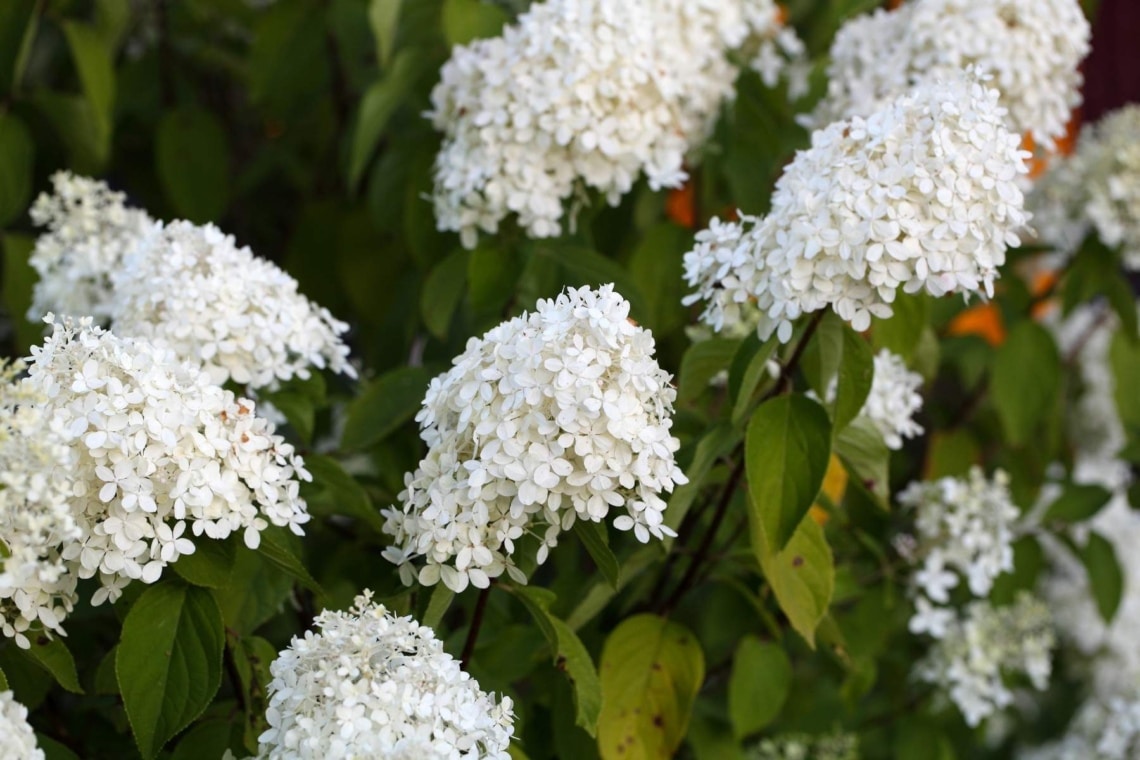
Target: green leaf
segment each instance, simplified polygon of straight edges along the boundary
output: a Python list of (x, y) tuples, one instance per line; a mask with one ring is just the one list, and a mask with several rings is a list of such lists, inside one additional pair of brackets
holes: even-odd
[(873, 382), (874, 361), (870, 346), (861, 336), (844, 323), (842, 330), (842, 339), (839, 344), (841, 355), (837, 362), (838, 368), (836, 397), (832, 407), (833, 433), (841, 432), (859, 413), (865, 403)]
[(446, 339), (453, 314), (462, 300), (467, 285), (467, 251), (460, 249), (453, 252), (434, 267), (426, 279), (421, 297), (421, 316), (426, 327), (433, 335), (441, 340)]
[(197, 223), (220, 220), (229, 204), (229, 149), (225, 130), (218, 118), (208, 111), (195, 106), (184, 106), (165, 113), (159, 122), (155, 142), (155, 164), (160, 182), (166, 196), (177, 215)]
[[(776, 554), (758, 550), (760, 563), (765, 576), (781, 608), (796, 631), (814, 648), (814, 633), (827, 611), (835, 588), (835, 569), (832, 553), (820, 526), (808, 516), (801, 523), (786, 547)], [(763, 536), (757, 541), (754, 528), (754, 546), (763, 543)]]
[(683, 255), (692, 247), (692, 232), (671, 223), (661, 223), (644, 230), (628, 261), (629, 272), (645, 300), (644, 325), (652, 330), (658, 338), (671, 332), (688, 321), (688, 310), (680, 303), (686, 292), (683, 275)]
[(1083, 242), (1071, 262), (1062, 291), (1064, 313), (1068, 314), (1079, 304), (1088, 302), (1102, 294), (1119, 317), (1124, 333), (1133, 341), (1140, 340), (1138, 332), (1138, 318), (1134, 295), (1131, 286), (1121, 270), (1119, 253), (1109, 248), (1094, 234), (1089, 234)]
[(395, 48), (397, 32), (402, 0), (370, 0), (368, 14), (369, 22), (376, 45), (376, 57), (382, 69), (387, 69)]
[(491, 316), (497, 324), (501, 319), (504, 308), (510, 301), (521, 273), (518, 258), (513, 248), (493, 245), (490, 241), (481, 241), (478, 247), (470, 251), (467, 261), (467, 279), (470, 304), (475, 314), (481, 316)]
[(1102, 487), (1094, 485), (1072, 483), (1065, 486), (1061, 494), (1049, 507), (1044, 516), (1044, 520), (1056, 520), (1066, 522), (1081, 522), (1089, 519), (1102, 509), (1112, 497), (1111, 492)]
[(753, 636), (745, 636), (736, 649), (728, 690), (728, 708), (735, 735), (740, 739), (760, 731), (778, 716), (788, 696), (792, 679), (792, 665), (782, 647), (770, 642), (764, 642)]
[(18, 64), (25, 37), (35, 22), (34, 16), (35, 0), (7, 0), (0, 4), (0, 95), (6, 95), (17, 86)]
[(775, 397), (760, 406), (753, 415), (746, 434), (745, 455), (751, 521), (762, 533), (753, 532), (754, 539), (762, 536), (768, 544), (754, 546), (756, 552), (778, 551), (786, 545), (816, 498), (826, 472), (830, 455), (830, 427), (826, 413), (820, 405), (802, 394)]
[(890, 318), (874, 318), (871, 336), (873, 345), (876, 350), (884, 348), (900, 356), (909, 363), (917, 348), (929, 318), (929, 302), (924, 293), (906, 294), (900, 292), (891, 306), (894, 313)]
[(1136, 387), (1140, 387), (1140, 342), (1132, 342), (1120, 331), (1112, 336), (1109, 351), (1109, 363), (1113, 373), (1114, 385), (1114, 398), (1119, 416), (1127, 429), (1140, 431), (1140, 395), (1135, 392)]
[(318, 595), (323, 596), (324, 592), (307, 570), (300, 556), (300, 542), (297, 536), (283, 528), (271, 525), (260, 533), (260, 543), (258, 549), (260, 554), (285, 573)]
[(38, 90), (31, 95), (31, 102), (56, 132), (68, 151), (69, 162), (73, 171), (90, 174), (98, 173), (109, 158), (110, 148), (110, 135), (102, 133), (90, 102), (79, 96), (61, 94), (46, 90)]
[(705, 675), (704, 655), (695, 636), (685, 627), (655, 615), (643, 614), (626, 619), (606, 638), (601, 661), (602, 710), (598, 723), (598, 747), (603, 760), (646, 760), (673, 757), (686, 734), (691, 712)]
[(505, 11), (496, 5), (478, 0), (443, 0), (442, 21), (444, 35), (449, 46), (462, 45), (476, 39), (498, 36), (509, 19)]
[(139, 749), (145, 759), (153, 758), (167, 741), (186, 727), (206, 709), (220, 686), (224, 640), (222, 616), (212, 593), (204, 589), (173, 583), (161, 583), (147, 589), (134, 604), (124, 622), (116, 660), (116, 671), (124, 705)]
[(436, 585), (432, 592), (427, 608), (421, 620), (422, 624), (430, 628), (436, 628), (442, 620), (455, 596), (454, 592), (441, 583)]
[[(692, 461), (684, 471), (690, 482), (676, 489), (669, 501), (668, 508), (665, 512), (665, 523), (669, 528), (677, 529), (700, 491), (704, 480), (719, 459), (730, 452), (739, 442), (738, 434), (726, 422), (711, 427), (698, 441)], [(672, 538), (667, 538), (664, 542), (667, 547), (671, 546)]]
[(28, 347), (41, 341), (43, 323), (32, 323), (27, 320), (26, 315), (31, 304), (32, 291), (38, 275), (28, 262), (36, 241), (29, 235), (5, 234), (1, 239), (3, 254), (3, 301), (9, 313), (8, 318), (15, 329), (17, 354), (23, 354), (27, 352)]
[[(305, 467), (313, 476), (313, 484), (303, 487), (303, 492), (314, 489), (325, 492), (325, 499), (329, 505), (327, 512), (347, 516), (363, 522), (382, 534), (384, 519), (376, 509), (366, 490), (337, 460), (322, 455), (308, 454), (304, 458)], [(320, 498), (306, 496), (307, 501), (312, 502)]]
[(839, 456), (848, 472), (860, 480), (864, 488), (874, 496), (877, 503), (885, 509), (889, 507), (889, 473), (890, 451), (881, 434), (870, 421), (863, 418), (857, 418), (836, 437), (834, 444), (835, 453)]
[(681, 360), (677, 401), (680, 403), (697, 399), (708, 387), (711, 380), (719, 373), (728, 369), (737, 351), (741, 344), (740, 340), (714, 338), (693, 344), (686, 351)]
[(216, 598), (221, 609), (226, 626), (243, 634), (251, 633), (276, 614), (282, 607), (292, 588), (291, 577), (282, 572), (259, 552), (250, 551), (243, 544), (237, 551), (234, 568), (231, 575), (232, 581), (227, 587), (216, 592)]
[(115, 75), (111, 50), (96, 28), (68, 20), (62, 25), (82, 87), (86, 101), (90, 104), (96, 131), (96, 143), (105, 147), (104, 155), (108, 154), (111, 139), (115, 96)]
[(576, 724), (591, 735), (595, 735), (602, 703), (602, 687), (592, 659), (579, 638), (565, 622), (550, 613), (549, 608), (555, 597), (551, 591), (535, 587), (516, 587), (511, 589), (531, 614), (547, 639), (553, 654), (556, 666), (565, 673), (572, 686), (576, 710)]
[(1009, 332), (1006, 342), (998, 349), (992, 372), (990, 391), (995, 409), (1003, 427), (1007, 441), (1017, 447), (1027, 443), (1044, 418), (1052, 412), (1060, 386), (1062, 367), (1055, 342), (1045, 328), (1031, 321), (1021, 321)]
[(110, 51), (117, 52), (130, 25), (131, 17), (131, 9), (129, 0), (96, 0), (95, 19), (95, 26)]
[(3, 671), (4, 670), (0, 670), (0, 691), (5, 691), (10, 689), (9, 685), (6, 677)]
[(31, 645), (29, 649), (21, 651), (28, 657), (52, 675), (57, 682), (66, 690), (76, 694), (84, 694), (83, 690), (79, 683), (75, 662), (71, 652), (60, 638), (50, 638), (42, 636), (29, 636)]
[(0, 113), (0, 163), (4, 168), (0, 175), (0, 226), (4, 226), (15, 219), (25, 210), (32, 191), (32, 175), (34, 160), (34, 145), (28, 130), (22, 121), (14, 115)]
[[(748, 361), (740, 375), (740, 381), (735, 393), (731, 416), (731, 421), (734, 426), (740, 425), (747, 417), (752, 408), (753, 396), (764, 379), (768, 374), (768, 362), (778, 344), (777, 338), (773, 336), (759, 345), (755, 352)], [(742, 350), (753, 343), (747, 340), (742, 346)]]
[(1093, 532), (1089, 534), (1087, 543), (1078, 552), (1088, 574), (1092, 592), (1098, 611), (1106, 623), (1111, 623), (1122, 599), (1124, 579), (1113, 545), (1100, 534)]
[(368, 447), (382, 440), (414, 416), (420, 407), (433, 373), (425, 367), (401, 367), (382, 376), (367, 385), (357, 398), (348, 405), (346, 412), (346, 421), (341, 443), (345, 450), (356, 450)]
[(813, 337), (806, 346), (801, 358), (800, 367), (811, 388), (822, 398), (826, 397), (829, 385), (837, 377), (844, 352), (844, 341), (845, 329), (852, 329), (832, 311), (827, 311), (821, 319)]
[(235, 561), (237, 537), (233, 536), (224, 540), (214, 540), (202, 535), (194, 541), (195, 547), (194, 553), (182, 556), (172, 565), (176, 573), (189, 582), (195, 585), (210, 588), (223, 588), (229, 584)]
[(37, 742), (44, 755), (45, 760), (79, 760), (79, 756), (72, 752), (68, 747), (46, 735), (37, 732)]
[(585, 547), (596, 565), (613, 588), (618, 588), (620, 576), (620, 563), (609, 546), (608, 538), (605, 525), (600, 522), (595, 522), (578, 518), (574, 525), (574, 531)]
[(362, 99), (354, 130), (349, 163), (348, 186), (350, 192), (355, 192), (367, 168), (391, 117), (400, 105), (406, 102), (409, 93), (423, 67), (423, 60), (419, 50), (405, 49), (397, 54), (390, 68), (368, 88)]
[(306, 379), (295, 377), (271, 391), (261, 393), (262, 401), (270, 403), (282, 413), (296, 434), (306, 443), (311, 442), (315, 426), (317, 409), (327, 404), (327, 391), (323, 376), (318, 372), (314, 372)]
[(230, 724), (220, 720), (202, 721), (187, 732), (184, 736), (180, 738), (173, 752), (170, 756), (170, 760), (203, 760), (207, 758), (222, 758), (229, 748), (230, 732)]

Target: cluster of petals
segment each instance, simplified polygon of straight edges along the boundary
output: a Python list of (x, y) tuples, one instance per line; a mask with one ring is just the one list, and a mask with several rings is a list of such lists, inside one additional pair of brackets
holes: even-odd
[(1020, 751), (1016, 756), (1017, 760), (1132, 760), (1140, 755), (1140, 693), (1134, 692), (1130, 698), (1114, 697), (1108, 699), (1092, 698), (1086, 701), (1077, 712), (1064, 736), (1058, 740), (1045, 745)]
[(980, 468), (974, 466), (966, 478), (945, 477), (933, 482), (914, 482), (897, 496), (899, 504), (915, 511), (915, 534), (909, 550), (910, 558), (921, 565), (914, 577), (918, 611), (910, 623), (911, 632), (928, 634), (940, 639), (950, 614), (948, 608), (932, 606), (949, 604), (951, 592), (964, 577), (970, 593), (976, 597), (987, 597), (997, 576), (1013, 569), (1014, 526), (1021, 513), (1011, 500), (1008, 475), (1000, 469), (988, 480)]
[(312, 366), (354, 376), (356, 372), (348, 361), (348, 348), (339, 338), (349, 327), (299, 293), (297, 281), (269, 261), (256, 257), (248, 247), (238, 247), (234, 239), (214, 226), (177, 221), (156, 229), (144, 238), (112, 278), (116, 300), (111, 326), (118, 335), (142, 338), (173, 349), (177, 355), (200, 364), (216, 384), (230, 380), (253, 389), (268, 387), (295, 377), (307, 378)]
[(509, 760), (508, 747), (513, 731), (512, 700), (504, 695), (498, 702), (481, 688), (444, 649), (432, 630), (409, 617), (397, 617), (371, 600), (371, 593), (365, 590), (349, 612), (324, 610), (314, 621), (319, 630), (295, 638), (272, 664), (267, 719), (270, 728), (261, 735), (258, 758), (269, 760), (341, 760), (370, 757), (400, 760)]
[[(872, 384), (865, 403), (857, 416), (866, 420), (882, 437), (888, 448), (895, 450), (902, 449), (904, 438), (910, 438), (923, 434), (923, 429), (913, 418), (923, 407), (923, 399), (919, 391), (924, 383), (921, 375), (908, 369), (904, 358), (886, 349), (882, 349), (874, 356)], [(828, 388), (828, 403), (833, 402), (837, 394), (838, 386), (837, 378)]]
[(676, 394), (669, 375), (656, 364), (652, 334), (628, 320), (629, 304), (608, 284), (598, 289), (571, 289), (556, 298), (540, 300), (534, 312), (511, 319), (478, 338), (472, 338), (449, 371), (432, 380), (417, 418), (428, 451), (415, 472), (407, 475), (400, 505), (386, 509), (384, 530), (395, 539), (384, 555), (400, 567), (405, 584), (414, 582), (413, 563), (421, 563), (417, 580), (427, 586), (440, 580), (458, 592), (470, 583), (481, 588), (505, 571), (521, 583), (526, 580), (512, 558), (524, 533), (539, 540), (537, 560), (542, 563), (560, 535), (579, 519), (600, 523), (617, 508), (624, 512), (612, 522), (619, 530), (632, 530), (640, 541), (675, 535), (663, 522), (665, 503), (661, 494), (687, 481), (673, 460), (680, 443), (670, 434), (672, 407)]
[(644, 174), (652, 188), (677, 187), (685, 180), (684, 157), (708, 135), (723, 101), (731, 96), (739, 70), (727, 54), (752, 55), (755, 67), (773, 85), (784, 59), (802, 54), (801, 42), (780, 24), (780, 10), (773, 0), (631, 0), (619, 4), (603, 0), (547, 0), (534, 4), (499, 36), (455, 47), (432, 94), (431, 120), (445, 138), (434, 168), (434, 203), (439, 229), (459, 232), (465, 246), (474, 247), (480, 230), (494, 234), (503, 220), (512, 214), (529, 237), (542, 238), (560, 235), (568, 201), (578, 205), (586, 188), (597, 190), (613, 205)]
[(72, 515), (69, 500), (72, 491), (71, 476), (74, 454), (71, 448), (65, 445), (59, 432), (51, 427), (43, 405), (43, 396), (15, 379), (24, 366), (17, 362), (0, 371), (0, 632), (26, 649), (30, 644), (26, 632), (34, 626), (61, 634), (60, 621), (72, 610), (75, 600), (76, 577), (68, 571), (59, 553), (63, 543), (81, 538), (81, 532)]
[(38, 746), (35, 734), (27, 719), (28, 712), (26, 707), (14, 700), (12, 691), (0, 691), (0, 760), (44, 760), (45, 754)]
[(99, 577), (102, 586), (92, 596), (92, 604), (115, 599), (130, 581), (156, 582), (166, 566), (196, 549), (191, 536), (221, 540), (240, 530), (248, 547), (257, 548), (261, 531), (273, 524), (300, 534), (309, 514), (299, 494), (299, 479), (309, 479), (301, 460), (266, 420), (256, 416), (253, 403), (211, 383), (208, 376), (192, 364), (178, 361), (172, 352), (143, 341), (119, 338), (84, 319), (52, 321), (53, 334), (40, 346), (34, 347), (21, 392), (37, 397), (39, 410), (50, 434), (69, 450), (66, 470), (43, 473), (45, 479), (64, 477), (69, 486), (67, 502), (80, 536), (60, 536), (59, 555), (77, 578)]
[(955, 615), (942, 637), (936, 640), (925, 658), (916, 667), (916, 675), (920, 680), (933, 684), (958, 707), (969, 726), (976, 726), (983, 720), (1013, 703), (1013, 691), (1005, 684), (1005, 677), (1023, 673), (1037, 690), (1047, 688), (1052, 670), (1052, 653), (1056, 643), (1047, 606), (1026, 592), (1020, 592), (1013, 604), (996, 608), (987, 601), (974, 601), (968, 605), (961, 616)]
[(217, 385), (231, 380), (253, 391), (296, 377), (307, 378), (311, 367), (326, 368), (355, 377), (342, 336), (349, 327), (299, 293), (297, 281), (269, 261), (260, 258), (212, 225), (199, 226), (182, 220), (166, 224), (151, 220), (144, 212), (127, 207), (123, 194), (111, 191), (103, 182), (60, 172), (53, 177), (54, 192), (41, 195), (32, 207), (33, 220), (47, 229), (38, 239), (30, 261), (40, 275), (31, 312), (36, 319), (49, 312), (80, 318), (90, 316), (122, 337), (140, 338), (172, 348), (180, 358), (199, 364)]
[(122, 267), (125, 258), (155, 223), (145, 212), (128, 206), (124, 194), (112, 190), (103, 182), (61, 171), (52, 176), (53, 193), (40, 194), (29, 212), (34, 223), (46, 229), (37, 239), (29, 262), (39, 277), (34, 289), (29, 319), (37, 320), (50, 312), (75, 316), (91, 316), (102, 325), (110, 320), (115, 301), (110, 276)]
[(877, 10), (872, 14), (856, 17), (842, 26), (831, 45), (827, 94), (811, 118), (817, 125), (869, 113), (918, 82), (973, 66), (991, 73), (1012, 129), (1048, 147), (1065, 132), (1072, 111), (1080, 102), (1081, 75), (1078, 66), (1089, 50), (1090, 27), (1077, 0), (911, 0), (895, 11)]
[(762, 311), (758, 332), (764, 338), (776, 332), (782, 342), (791, 339), (793, 321), (803, 314), (830, 307), (858, 331), (869, 328), (872, 316), (890, 317), (897, 292), (942, 294), (983, 292), (990, 296), (1007, 248), (1019, 244), (1018, 231), (1028, 222), (1018, 178), (1027, 171), (1019, 137), (1006, 129), (998, 95), (975, 72), (959, 72), (945, 80), (928, 80), (866, 117), (857, 116), (813, 132), (811, 148), (798, 153), (777, 182), (770, 213), (762, 218), (743, 216), (739, 222), (714, 221), (697, 235), (695, 248), (684, 256), (685, 279), (695, 290), (684, 303), (705, 302), (702, 319), (719, 331), (747, 315), (751, 303)]
[(1034, 225), (1041, 240), (1053, 246), (1063, 254), (1072, 254), (1088, 233), (1093, 232), (1109, 248), (1119, 248), (1125, 266), (1131, 270), (1140, 270), (1140, 145), (1135, 138), (1140, 131), (1140, 104), (1126, 106), (1103, 117), (1099, 122), (1082, 130), (1075, 152), (1070, 156), (1053, 160), (1045, 174), (1039, 179), (1027, 201), (1034, 212)]

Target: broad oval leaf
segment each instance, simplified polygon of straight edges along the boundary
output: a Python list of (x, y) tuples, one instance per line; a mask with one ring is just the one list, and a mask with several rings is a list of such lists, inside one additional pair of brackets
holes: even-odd
[(212, 700), (220, 685), (224, 642), (222, 615), (210, 591), (167, 581), (150, 587), (136, 601), (125, 619), (116, 658), (116, 673), (126, 712), (139, 749), (145, 759), (154, 758), (165, 743), (201, 714)]
[(792, 678), (791, 662), (781, 646), (771, 642), (764, 642), (753, 636), (749, 636), (740, 641), (736, 651), (728, 688), (729, 715), (737, 738), (743, 738), (764, 728), (778, 716), (787, 698)]
[(468, 261), (468, 252), (458, 248), (434, 267), (426, 279), (420, 301), (421, 307), (421, 316), (425, 325), (434, 336), (442, 340), (446, 338), (453, 314), (462, 300), (467, 285)]
[(841, 355), (837, 361), (838, 366), (836, 396), (832, 406), (832, 426), (835, 433), (842, 432), (859, 413), (863, 407), (870, 392), (873, 382), (874, 358), (870, 345), (861, 336), (844, 323), (842, 330), (842, 339), (840, 343)]
[(1033, 322), (1023, 321), (1014, 327), (997, 353), (992, 372), (990, 392), (1008, 442), (1016, 446), (1028, 443), (1034, 431), (1053, 408), (1059, 388), (1062, 367), (1055, 342), (1045, 328)]
[(1080, 550), (1080, 557), (1088, 574), (1093, 597), (1100, 615), (1106, 623), (1111, 623), (1121, 602), (1124, 585), (1124, 579), (1113, 544), (1096, 532), (1089, 534), (1087, 543)]
[(86, 100), (90, 105), (97, 134), (96, 141), (102, 148), (101, 152), (105, 157), (110, 146), (115, 95), (115, 74), (111, 51), (106, 41), (95, 28), (77, 22), (69, 21), (64, 23), (64, 31)]
[[(753, 415), (748, 427), (745, 445), (746, 466), (751, 520), (762, 527), (762, 535), (771, 551), (779, 551), (788, 542), (818, 494), (829, 461), (831, 428), (826, 413), (819, 404), (805, 396), (796, 394), (774, 398), (761, 405)], [(765, 548), (756, 546), (758, 552)]]
[(377, 60), (382, 68), (387, 68), (394, 50), (402, 0), (370, 0), (368, 13), (369, 23), (375, 42)]
[(229, 149), (225, 130), (216, 116), (204, 109), (196, 107), (181, 107), (165, 113), (158, 126), (155, 142), (155, 155), (157, 172), (166, 196), (179, 216), (198, 223), (219, 220), (229, 204)]
[(204, 536), (196, 539), (194, 553), (182, 556), (172, 566), (175, 572), (189, 582), (195, 585), (210, 588), (223, 588), (229, 584), (235, 561), (237, 537), (232, 536), (224, 540), (214, 540)]
[(728, 370), (741, 343), (734, 339), (713, 338), (693, 344), (686, 351), (681, 360), (677, 398), (678, 404), (698, 398), (708, 387), (713, 378), (721, 372)]
[(80, 685), (74, 659), (70, 651), (61, 639), (39, 636), (31, 637), (31, 645), (29, 649), (20, 651), (25, 655), (51, 674), (56, 681), (66, 690), (76, 694), (83, 694), (84, 692)]
[(392, 116), (405, 101), (422, 68), (422, 59), (419, 51), (408, 49), (397, 54), (390, 68), (368, 88), (362, 99), (354, 131), (348, 171), (348, 186), (350, 191), (355, 191)]
[[(835, 571), (833, 555), (820, 526), (812, 519), (804, 518), (785, 548), (777, 553), (757, 550), (762, 570), (782, 610), (795, 630), (814, 648), (814, 632), (828, 610), (835, 586)], [(758, 538), (754, 536), (754, 546), (763, 543), (762, 537)]]
[(653, 614), (643, 614), (626, 619), (606, 639), (601, 660), (602, 709), (598, 724), (598, 746), (602, 760), (655, 760), (673, 757), (685, 736), (694, 702), (704, 680), (705, 670), (704, 654), (695, 636), (683, 626)]
[(1112, 497), (1112, 493), (1103, 487), (1089, 484), (1078, 484), (1074, 483), (1066, 485), (1056, 500), (1050, 505), (1045, 514), (1045, 520), (1058, 520), (1066, 522), (1081, 522), (1089, 519), (1099, 512), (1108, 502)]
[(420, 407), (433, 373), (425, 367), (402, 367), (386, 374), (371, 383), (349, 404), (346, 415), (346, 422), (341, 444), (343, 448), (350, 450), (365, 448), (380, 441), (414, 416)]
[(599, 570), (614, 589), (618, 588), (620, 576), (620, 564), (610, 547), (605, 524), (579, 518), (575, 523), (573, 530), (582, 542)]

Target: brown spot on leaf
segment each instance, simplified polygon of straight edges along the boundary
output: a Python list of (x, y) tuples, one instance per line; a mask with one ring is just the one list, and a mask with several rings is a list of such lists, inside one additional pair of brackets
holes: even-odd
[(653, 726), (664, 729), (664, 724), (663, 715), (658, 714), (653, 717)]
[(793, 567), (801, 567), (804, 563), (804, 558), (798, 555), (793, 558), (792, 563)]

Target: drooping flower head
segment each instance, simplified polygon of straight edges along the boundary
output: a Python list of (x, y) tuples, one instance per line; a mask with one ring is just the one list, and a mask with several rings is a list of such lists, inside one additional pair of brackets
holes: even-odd
[(110, 275), (121, 268), (124, 259), (154, 222), (145, 212), (127, 206), (125, 195), (111, 190), (104, 182), (63, 172), (52, 175), (53, 193), (40, 195), (31, 208), (32, 221), (47, 230), (38, 237), (29, 262), (40, 277), (35, 286), (29, 318), (36, 321), (49, 312), (77, 317), (92, 316), (98, 323), (105, 324), (110, 319), (115, 300), (111, 290)]
[(116, 302), (112, 314), (114, 332), (123, 336), (143, 338), (170, 348), (180, 357), (200, 364), (216, 384), (230, 380), (257, 390), (294, 377), (308, 378), (311, 366), (356, 376), (348, 360), (349, 349), (339, 338), (349, 327), (299, 293), (297, 281), (272, 263), (257, 256), (212, 225), (201, 226), (179, 220), (152, 231), (112, 277)]
[(403, 760), (449, 760), (453, 758), (509, 760), (508, 747), (513, 730), (512, 700), (504, 696), (497, 702), (448, 655), (432, 630), (409, 617), (397, 617), (371, 600), (371, 592), (365, 591), (349, 612), (324, 610), (314, 621), (319, 632), (296, 637), (272, 664), (267, 717), (270, 728), (260, 736), (260, 758), (267, 760), (342, 760), (369, 757)]
[(23, 648), (31, 646), (26, 633), (34, 627), (62, 634), (60, 622), (74, 608), (76, 579), (67, 570), (60, 554), (62, 544), (79, 539), (82, 533), (71, 514), (69, 501), (73, 490), (71, 475), (74, 454), (51, 424), (43, 406), (44, 396), (15, 379), (23, 364), (13, 364), (0, 369), (0, 633), (15, 640)]
[(213, 384), (203, 371), (144, 341), (119, 338), (85, 320), (52, 321), (53, 333), (42, 346), (33, 347), (25, 391), (43, 397), (42, 412), (52, 431), (72, 452), (66, 476), (71, 484), (71, 514), (83, 533), (79, 539), (62, 543), (61, 555), (82, 579), (98, 574), (103, 585), (92, 601), (114, 600), (130, 580), (157, 581), (166, 565), (195, 550), (189, 535), (221, 540), (240, 530), (248, 547), (257, 548), (260, 531), (272, 523), (300, 534), (309, 514), (299, 494), (299, 479), (309, 478), (301, 460), (266, 420), (256, 416), (253, 403)]
[(975, 726), (988, 717), (1013, 703), (1013, 692), (1005, 682), (1006, 677), (1018, 673), (1024, 674), (1038, 691), (1046, 688), (1052, 671), (1052, 653), (1056, 643), (1047, 606), (1026, 592), (1020, 592), (1014, 604), (1004, 607), (995, 607), (985, 601), (972, 602), (961, 617), (955, 617), (942, 637), (935, 642), (927, 656), (916, 668), (917, 678), (935, 685), (959, 708), (968, 725)]
[(1135, 138), (1140, 131), (1140, 105), (1129, 105), (1111, 113), (1095, 124), (1082, 130), (1075, 152), (1070, 157), (1054, 159), (1028, 198), (1035, 215), (1035, 226), (1041, 240), (1052, 245), (1064, 255), (1072, 254), (1087, 234), (1092, 230), (1106, 246), (1120, 248), (1124, 264), (1131, 270), (1140, 270), (1140, 146)]
[(629, 303), (609, 286), (572, 289), (554, 299), (539, 301), (535, 311), (503, 323), (480, 338), (472, 338), (451, 369), (431, 382), (418, 417), (428, 451), (415, 472), (406, 476), (400, 506), (387, 509), (384, 530), (395, 538), (385, 555), (400, 566), (405, 583), (413, 582), (412, 563), (420, 564), (418, 582), (429, 586), (440, 579), (457, 592), (471, 583), (482, 588), (506, 570), (520, 583), (526, 580), (511, 558), (524, 532), (541, 539), (537, 561), (542, 562), (562, 531), (570, 529), (578, 518), (600, 523), (616, 509), (615, 528), (633, 531), (641, 542), (674, 534), (663, 522), (665, 503), (660, 495), (687, 481), (673, 460), (680, 443), (670, 434), (672, 406), (676, 394), (669, 375), (656, 364), (652, 334), (628, 320)]
[(763, 312), (758, 332), (765, 338), (775, 331), (785, 343), (792, 335), (792, 321), (801, 315), (829, 307), (859, 331), (869, 328), (872, 315), (887, 318), (898, 290), (935, 294), (981, 292), (990, 295), (1007, 247), (1019, 244), (1018, 232), (1027, 221), (1017, 177), (1027, 171), (1019, 137), (1006, 129), (997, 93), (973, 73), (960, 73), (945, 81), (927, 81), (865, 118), (857, 116), (814, 132), (810, 149), (799, 152), (777, 182), (770, 213), (764, 219), (745, 215), (740, 222), (714, 222), (696, 237), (696, 247), (685, 256), (685, 279), (697, 290), (684, 303), (706, 302), (702, 318), (717, 330), (741, 320), (753, 303)]
[(1047, 147), (1064, 134), (1072, 111), (1080, 102), (1081, 75), (1077, 67), (1089, 50), (1090, 27), (1077, 0), (912, 0), (891, 13), (881, 9), (847, 22), (837, 34), (831, 46), (827, 94), (812, 117), (815, 124), (869, 114), (916, 83), (975, 65), (991, 74), (1012, 129)]
[(27, 721), (28, 710), (25, 706), (15, 701), (11, 691), (1, 691), (0, 696), (0, 760), (45, 760), (44, 752), (38, 746), (34, 731)]
[(678, 186), (686, 177), (682, 160), (708, 134), (721, 103), (730, 96), (739, 70), (725, 55), (732, 50), (754, 49), (755, 66), (772, 84), (782, 65), (776, 49), (797, 56), (803, 47), (790, 31), (780, 28), (778, 6), (771, 0), (637, 0), (616, 4), (602, 0), (548, 0), (534, 4), (499, 36), (455, 47), (432, 94), (431, 120), (445, 140), (436, 161), (434, 200), (439, 229), (459, 232), (466, 247), (474, 247), (479, 230), (494, 234), (503, 220), (513, 214), (529, 236), (539, 238), (559, 235), (568, 201), (576, 204), (583, 188), (595, 188), (614, 205), (643, 173), (653, 189)]

